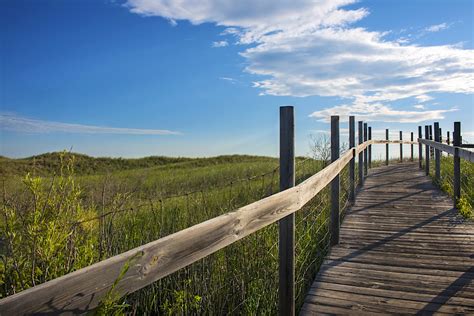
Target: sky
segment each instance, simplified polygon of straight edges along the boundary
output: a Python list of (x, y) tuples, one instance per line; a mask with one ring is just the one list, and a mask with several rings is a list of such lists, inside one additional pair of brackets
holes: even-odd
[(383, 138), (385, 128), (389, 128), (394, 139), (401, 129), (407, 135), (419, 127), (438, 121), (443, 131), (453, 131), (453, 121), (461, 121), (463, 139), (474, 143), (474, 24), (474, 2), (469, 0), (360, 0), (251, 0), (233, 1), (211, 0), (82, 0), (63, 1), (57, 0), (1, 0), (0, 16), (0, 156), (25, 157), (51, 151), (70, 150), (95, 156), (136, 157), (155, 155), (178, 156), (210, 156), (228, 154), (278, 155), (279, 106), (291, 105), (295, 106), (296, 154), (309, 154), (309, 135), (326, 135), (329, 130), (328, 118), (332, 115), (341, 115), (341, 141), (347, 142), (347, 116), (352, 115), (372, 126), (374, 138)]

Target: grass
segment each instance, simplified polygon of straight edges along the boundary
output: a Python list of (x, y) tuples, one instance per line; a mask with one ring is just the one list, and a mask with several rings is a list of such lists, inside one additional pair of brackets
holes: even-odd
[(57, 152), (53, 152), (20, 159), (11, 159), (6, 157), (0, 156), (0, 176), (24, 175), (29, 172), (39, 176), (48, 176), (53, 174), (59, 170), (61, 166), (61, 159), (66, 159), (74, 157), (75, 174), (80, 175), (88, 175), (112, 173), (119, 171), (143, 169), (160, 166), (169, 166), (180, 167), (184, 163), (195, 166), (200, 166), (218, 164), (229, 162), (255, 161), (259, 159), (265, 160), (267, 157), (232, 155), (204, 158), (194, 158), (153, 156), (134, 159), (114, 158), (102, 157), (96, 158), (81, 154), (65, 152), (61, 153)]
[[(474, 213), (473, 209), (474, 203), (474, 163), (461, 159), (461, 198), (457, 201), (456, 205), (461, 215), (466, 218), (474, 218)], [(438, 181), (435, 177), (435, 160), (432, 158), (430, 165), (430, 175), (433, 179), (433, 182), (437, 185), (450, 196), (453, 197), (453, 175), (454, 165), (453, 167), (454, 160), (452, 156), (442, 156), (440, 162), (440, 178)]]
[[(135, 169), (115, 170), (107, 163), (107, 172), (92, 175), (89, 168), (81, 167), (76, 171), (78, 163), (75, 155), (61, 154), (55, 163), (40, 167), (37, 162), (31, 174), (20, 176), (24, 167), (22, 160), (19, 167), (12, 161), (0, 164), (9, 176), (5, 177), (2, 203), (3, 215), (0, 221), (1, 227), (0, 296), (4, 297), (86, 266), (227, 212), (277, 192), (279, 180), (277, 159), (266, 157), (242, 156), (227, 156), (199, 159), (167, 160)], [(178, 314), (277, 314), (278, 264), (278, 225), (273, 224), (183, 269), (115, 302), (107, 298), (99, 310), (105, 313)], [(306, 293), (327, 251), (329, 238), (328, 227), (329, 196), (326, 188), (296, 214), (296, 275), (297, 307), (301, 306)], [(323, 162), (311, 159), (297, 158), (296, 178), (299, 183), (324, 167)], [(342, 194), (341, 205), (345, 203), (347, 195), (347, 169), (341, 177)], [(123, 160), (124, 166), (136, 163)]]
[[(3, 185), (0, 251), (0, 296), (4, 297), (47, 281), (217, 216), (277, 192), (279, 180), (278, 163), (276, 158), (249, 156), (228, 156), (194, 159), (168, 158), (145, 163), (144, 167), (139, 162), (124, 159), (116, 166), (111, 163), (94, 162), (95, 158), (65, 154), (54, 154), (45, 166), (40, 165), (37, 158), (29, 174), (23, 174), (27, 169), (23, 160), (0, 160), (1, 170), (7, 170)], [(97, 312), (104, 314), (276, 314), (278, 298), (278, 225), (273, 224), (183, 269), (123, 298), (116, 297), (112, 287)], [(328, 249), (329, 192), (327, 187), (296, 214), (296, 290), (297, 308), (301, 307), (305, 295)], [(472, 217), (474, 164), (462, 161), (462, 199), (457, 203), (463, 216)], [(300, 157), (297, 161), (296, 178), (298, 183), (325, 167), (324, 162)], [(452, 196), (452, 157), (442, 157), (440, 187)], [(341, 206), (347, 202), (348, 178), (346, 167), (341, 176)], [(78, 167), (86, 158), (100, 167), (104, 172), (92, 173), (88, 167)], [(373, 161), (373, 168), (385, 162)]]

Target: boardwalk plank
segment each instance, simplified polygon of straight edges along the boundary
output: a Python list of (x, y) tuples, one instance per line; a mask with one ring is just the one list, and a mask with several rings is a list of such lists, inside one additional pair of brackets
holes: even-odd
[(433, 186), (430, 178), (426, 177), (415, 163), (402, 163), (373, 169), (359, 193), (355, 203), (347, 213), (340, 231), (341, 242), (330, 251), (306, 298), (301, 315), (337, 314), (344, 315), (371, 314), (474, 314), (474, 223), (461, 218), (453, 208), (450, 198)]

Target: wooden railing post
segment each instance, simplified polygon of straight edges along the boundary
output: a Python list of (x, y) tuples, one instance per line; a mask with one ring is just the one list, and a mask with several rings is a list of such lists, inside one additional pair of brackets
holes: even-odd
[[(295, 214), (290, 214), (279, 221), (279, 311), (280, 315), (295, 315), (295, 292), (294, 288), (295, 254)], [(280, 108), (280, 190), (282, 191), (295, 186), (295, 157), (294, 134), (294, 110), (293, 106), (284, 106)]]
[[(450, 133), (451, 132), (447, 131), (447, 145), (450, 145)], [(448, 153), (447, 155), (449, 156), (451, 154)]]
[(460, 169), (460, 164), (459, 147), (457, 147), (461, 145), (461, 122), (454, 122), (453, 142), (453, 146), (455, 146), (454, 153), (454, 172), (453, 183), (454, 203), (454, 207), (457, 207), (457, 203), (461, 196), (461, 192)]
[[(418, 145), (419, 149), (419, 167), (421, 170), (422, 166), (422, 161), (423, 157), (422, 156), (422, 144), (420, 141)], [(418, 126), (418, 138), (421, 139), (422, 137), (422, 126)]]
[[(369, 145), (368, 148), (368, 164), (369, 170), (372, 166), (371, 167), (372, 156), (372, 145)], [(372, 140), (372, 128), (370, 127), (368, 127), (368, 140)]]
[(355, 200), (355, 153), (354, 149), (355, 145), (355, 117), (350, 115), (349, 120), (349, 144), (350, 150), (353, 150), (353, 156), (350, 162), (349, 169), (349, 176), (350, 180), (349, 187), (350, 185), (349, 196), (349, 200), (352, 202), (356, 201)]
[[(386, 147), (386, 164), (388, 167), (389, 163), (389, 145), (387, 142)], [(389, 129), (386, 129), (386, 139), (388, 142), (389, 138)]]
[[(414, 159), (414, 147), (413, 143), (412, 143), (410, 147), (411, 149), (411, 154), (410, 158), (411, 157), (410, 159), (413, 163)], [(413, 142), (414, 140), (414, 134), (412, 131), (410, 135), (410, 140)]]
[[(442, 129), (440, 126), (439, 131), (439, 142), (442, 143), (443, 141), (442, 133)], [(442, 156), (442, 152), (441, 150), (441, 154)]]
[[(361, 187), (363, 184), (364, 178), (363, 180), (364, 175), (363, 170), (363, 152), (360, 152), (358, 158), (358, 173), (359, 177), (358, 182)], [(358, 136), (359, 142), (357, 143), (362, 144), (363, 142), (363, 123), (364, 122), (360, 121), (358, 123)]]
[[(430, 147), (429, 145), (425, 145), (425, 171), (426, 175), (429, 175), (430, 163)], [(425, 139), (428, 140), (429, 140), (429, 127), (427, 124), (425, 127)]]
[[(400, 143), (400, 162), (403, 162), (403, 145), (404, 144)], [(402, 135), (402, 131), (399, 131), (399, 138), (401, 142), (403, 139)]]
[[(340, 178), (339, 173), (331, 182), (331, 215), (330, 219), (331, 235), (331, 246), (339, 244), (339, 237), (340, 215), (339, 204), (340, 182)], [(339, 158), (340, 148), (339, 125), (339, 116), (331, 116), (331, 162), (335, 161)]]
[[(435, 179), (436, 183), (439, 183), (440, 179), (440, 155), (441, 153), (439, 149), (435, 149)], [(434, 125), (434, 137), (435, 142), (440, 142), (440, 135), (439, 126), (439, 122), (435, 122)]]
[[(433, 126), (431, 125), (429, 125), (429, 140), (433, 140)], [(430, 153), (431, 157), (429, 158), (434, 158), (434, 148), (430, 146)]]
[[(364, 176), (367, 176), (368, 174), (368, 151), (367, 146), (364, 150)], [(368, 139), (368, 127), (367, 123), (364, 123), (364, 141), (365, 143)]]

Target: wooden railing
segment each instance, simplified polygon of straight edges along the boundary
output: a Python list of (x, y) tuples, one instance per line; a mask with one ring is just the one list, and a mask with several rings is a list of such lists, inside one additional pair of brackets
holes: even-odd
[(432, 151), (434, 148), (435, 168), (435, 181), (439, 183), (441, 175), (441, 153), (444, 152), (453, 156), (453, 195), (454, 207), (456, 207), (458, 202), (461, 197), (461, 168), (460, 160), (461, 158), (472, 163), (474, 160), (474, 152), (464, 148), (474, 148), (471, 146), (466, 144), (462, 145), (461, 128), (461, 122), (455, 122), (453, 136), (452, 145), (450, 145), (449, 130), (447, 133), (447, 140), (446, 144), (442, 144), (442, 133), (438, 123), (434, 122), (434, 142), (431, 130), (431, 126), (425, 126), (425, 139), (422, 138), (421, 131), (421, 126), (419, 126), (419, 161), (420, 169), (422, 166), (422, 145), (425, 145), (425, 169), (426, 175), (429, 175), (430, 167), (430, 158), (432, 155)]
[[(371, 128), (359, 121), (359, 144), (355, 147), (355, 120), (352, 115), (349, 120), (349, 132), (350, 148), (339, 157), (339, 117), (335, 116), (331, 117), (331, 164), (325, 168), (298, 185), (294, 187), (294, 118), (293, 107), (281, 107), (280, 112), (280, 192), (235, 210), (92, 265), (0, 300), (0, 315), (14, 315), (40, 313), (82, 313), (92, 310), (99, 305), (102, 299), (116, 281), (114, 291), (116, 296), (122, 296), (140, 289), (229, 245), (269, 225), (278, 221), (280, 226), (279, 237), (280, 268), (279, 303), (280, 314), (291, 315), (295, 314), (294, 267), (294, 213), (300, 209), (331, 182), (331, 204), (330, 227), (332, 245), (339, 243), (340, 210), (339, 201), (339, 176), (343, 168), (349, 163), (350, 184), (349, 201), (355, 201), (355, 157), (359, 157), (359, 183), (361, 186), (371, 164), (372, 144), (386, 144), (387, 165), (389, 158), (389, 144), (400, 144), (400, 159), (403, 159), (402, 144), (411, 144), (411, 157), (413, 161), (413, 144), (419, 144), (421, 153), (421, 143), (433, 147), (472, 161), (473, 154), (456, 146), (449, 146), (420, 138), (416, 141), (403, 139), (400, 131), (400, 140), (388, 140), (388, 129), (386, 140), (372, 140)], [(120, 280), (118, 277), (125, 266), (129, 268)]]

